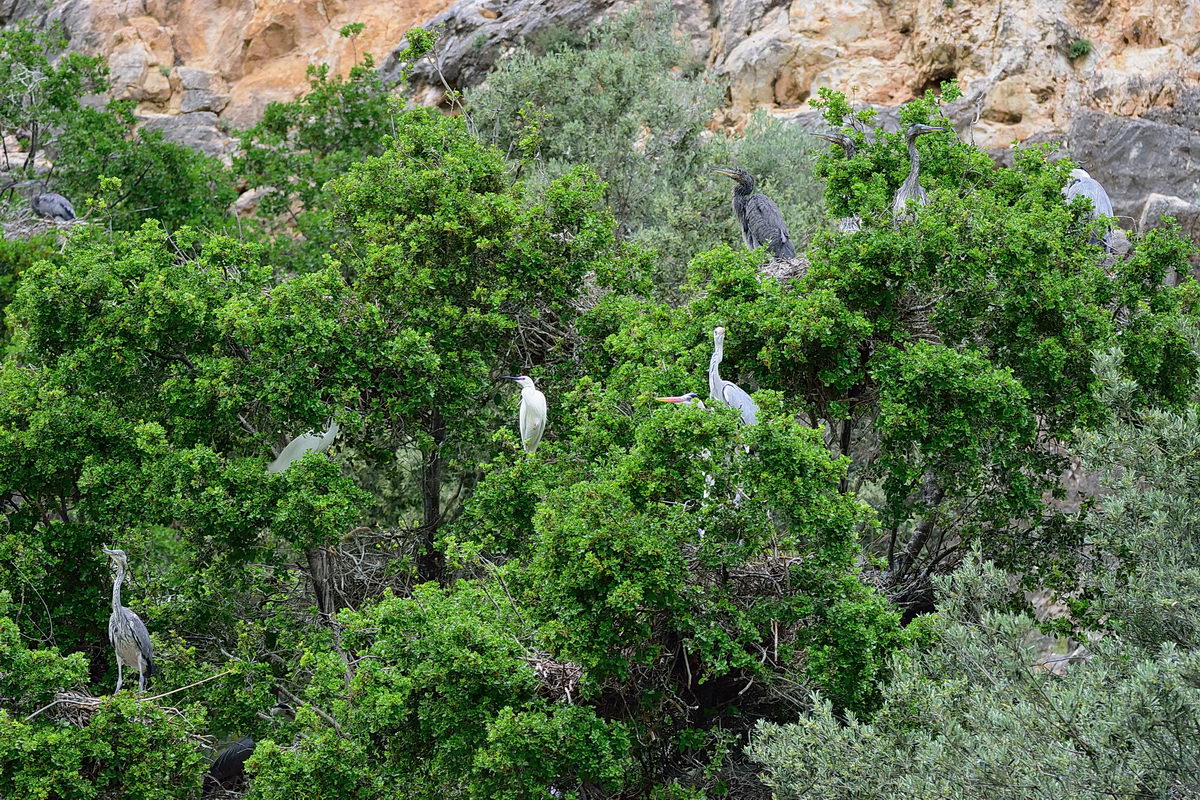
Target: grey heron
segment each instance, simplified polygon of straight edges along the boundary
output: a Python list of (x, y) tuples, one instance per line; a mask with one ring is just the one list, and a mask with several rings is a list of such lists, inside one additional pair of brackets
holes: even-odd
[(745, 244), (752, 249), (765, 245), (773, 257), (781, 259), (793, 259), (796, 254), (780, 209), (770, 198), (755, 192), (755, 180), (743, 169), (720, 168), (713, 170), (736, 181), (732, 196), (732, 206), (734, 214), (741, 228)]
[[(1071, 204), (1075, 197), (1084, 196), (1090, 200), (1093, 209), (1090, 218), (1094, 219), (1100, 216), (1114, 217), (1111, 201), (1109, 197), (1101, 184), (1091, 177), (1089, 173), (1082, 169), (1076, 168), (1069, 173), (1071, 179), (1062, 191), (1067, 203)], [(1094, 235), (1090, 238), (1092, 243), (1102, 243), (1107, 251), (1112, 252), (1114, 248), (1112, 243), (1113, 235), (1112, 231), (1108, 231), (1101, 240)]]
[[(847, 159), (853, 159), (856, 155), (856, 146), (852, 137), (842, 132), (829, 133), (811, 132), (812, 135), (841, 146)], [(844, 233), (852, 233), (862, 230), (862, 221), (860, 216), (854, 215), (838, 219), (834, 224), (836, 229)]]
[(292, 439), (278, 456), (267, 468), (268, 473), (280, 473), (284, 471), (293, 463), (309, 452), (325, 453), (331, 446), (340, 430), (340, 426), (331, 419), (325, 431), (318, 433), (311, 430)]
[(917, 137), (933, 132), (947, 130), (941, 126), (932, 126), (920, 123), (911, 124), (906, 133), (906, 139), (910, 165), (909, 173), (905, 180), (895, 193), (893, 203), (893, 212), (896, 219), (906, 219), (908, 201), (912, 200), (919, 205), (926, 205), (928, 201), (926, 192), (919, 182), (920, 159), (915, 142)]
[(153, 672), (153, 650), (146, 627), (140, 618), (130, 609), (121, 605), (121, 585), (126, 574), (127, 560), (124, 550), (103, 548), (103, 552), (109, 556), (115, 566), (115, 573), (112, 594), (112, 609), (108, 629), (109, 638), (115, 648), (118, 671), (118, 678), (114, 693), (120, 691), (123, 681), (123, 666), (137, 668), (139, 675), (139, 691), (144, 692), (148, 678)]
[(514, 381), (522, 387), (519, 415), (519, 428), (524, 450), (531, 454), (535, 452), (545, 431), (547, 420), (547, 405), (545, 395), (535, 387), (533, 380), (527, 376), (503, 376), (504, 379)]
[(256, 744), (254, 738), (244, 737), (227, 746), (211, 764), (204, 778), (203, 791), (206, 795), (238, 789), (245, 777), (245, 763), (255, 750)]
[(76, 218), (75, 210), (69, 200), (61, 194), (45, 191), (45, 183), (40, 180), (30, 180), (15, 184), (13, 188), (32, 186), (37, 187), (37, 192), (31, 197), (30, 204), (32, 209), (39, 217), (51, 219), (57, 221), (69, 221)]
[(719, 373), (719, 366), (723, 358), (725, 328), (719, 326), (713, 330), (714, 348), (710, 361), (708, 374), (710, 397), (715, 400), (738, 410), (741, 414), (742, 422), (747, 425), (756, 425), (758, 408), (751, 396), (735, 383), (722, 379)]

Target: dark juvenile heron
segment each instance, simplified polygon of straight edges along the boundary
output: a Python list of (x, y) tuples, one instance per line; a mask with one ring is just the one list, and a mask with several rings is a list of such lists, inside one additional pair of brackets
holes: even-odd
[(70, 201), (61, 194), (45, 191), (45, 183), (40, 180), (32, 180), (14, 184), (14, 188), (33, 186), (37, 187), (37, 192), (31, 197), (30, 204), (34, 213), (40, 217), (60, 221), (69, 221), (76, 218), (76, 213)]
[(220, 791), (228, 791), (240, 788), (245, 778), (245, 763), (255, 750), (256, 745), (255, 740), (249, 737), (244, 737), (231, 744), (222, 751), (211, 764), (204, 778), (203, 791), (206, 796)]
[(755, 192), (755, 180), (743, 169), (718, 168), (713, 170), (736, 181), (732, 196), (732, 206), (734, 214), (741, 227), (745, 244), (752, 249), (765, 245), (773, 257), (781, 259), (793, 259), (797, 253), (790, 239), (787, 227), (779, 208), (770, 198)]
[(908, 129), (906, 133), (906, 140), (910, 163), (909, 174), (903, 183), (895, 193), (893, 203), (893, 213), (897, 219), (908, 219), (907, 210), (908, 201), (911, 200), (920, 205), (926, 205), (928, 201), (926, 192), (920, 184), (919, 180), (920, 158), (915, 143), (917, 137), (932, 132), (946, 130), (945, 127), (914, 123)]
[(123, 667), (137, 668), (139, 676), (139, 691), (145, 692), (147, 680), (153, 672), (153, 651), (146, 627), (140, 618), (130, 609), (121, 605), (121, 585), (126, 574), (127, 560), (125, 551), (102, 548), (103, 552), (108, 555), (114, 564), (115, 572), (112, 594), (112, 609), (108, 629), (109, 638), (115, 649), (118, 669), (118, 678), (114, 693), (120, 691), (123, 681)]
[[(811, 132), (812, 135), (838, 145), (842, 148), (847, 159), (853, 159), (856, 155), (856, 146), (852, 137), (842, 132), (827, 133)], [(834, 226), (843, 233), (852, 233), (862, 230), (862, 219), (857, 215), (837, 219)]]
[(716, 327), (714, 331), (714, 349), (710, 362), (708, 373), (710, 397), (715, 400), (738, 410), (745, 425), (756, 425), (758, 408), (751, 396), (734, 382), (722, 379), (719, 373), (719, 366), (723, 358), (725, 327)]
[(809, 134), (838, 145), (842, 147), (847, 159), (851, 159), (855, 157), (856, 153), (856, 146), (852, 137), (845, 133), (841, 132), (827, 133), (813, 132)]
[[(1071, 204), (1075, 197), (1083, 196), (1091, 200), (1092, 210), (1090, 218), (1094, 219), (1099, 216), (1114, 217), (1111, 201), (1101, 184), (1090, 176), (1085, 170), (1077, 168), (1070, 171), (1071, 179), (1062, 191), (1067, 203)], [(1109, 230), (1102, 239), (1094, 235), (1090, 238), (1092, 243), (1102, 243), (1107, 251), (1113, 252), (1113, 233)]]

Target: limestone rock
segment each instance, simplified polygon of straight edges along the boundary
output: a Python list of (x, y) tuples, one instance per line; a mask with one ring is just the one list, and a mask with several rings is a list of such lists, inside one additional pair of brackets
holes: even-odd
[(180, 112), (187, 113), (202, 111), (209, 111), (220, 113), (228, 103), (230, 98), (226, 82), (215, 72), (194, 67), (178, 67), (177, 72), (182, 89)]
[(164, 139), (196, 149), (208, 155), (228, 161), (235, 147), (231, 139), (222, 129), (216, 114), (207, 110), (175, 115), (157, 115), (146, 117), (143, 127), (147, 130), (162, 132)]
[[(581, 31), (607, 13), (613, 13), (628, 4), (615, 4), (601, 0), (461, 0), (428, 22), (427, 27), (440, 27), (442, 31), (438, 54), (442, 75), (438, 76), (436, 66), (426, 63), (417, 64), (412, 76), (414, 83), (441, 89), (443, 76), (453, 88), (477, 85), (504, 55), (539, 32), (554, 28)], [(386, 79), (395, 79), (400, 67), (394, 50), (383, 63), (382, 72)]]
[(1182, 198), (1197, 198), (1200, 193), (1200, 132), (1194, 129), (1142, 119), (1128, 119), (1096, 111), (1080, 111), (1069, 130), (1070, 155), (1106, 188), (1118, 216), (1137, 220), (1149, 194), (1171, 195)]

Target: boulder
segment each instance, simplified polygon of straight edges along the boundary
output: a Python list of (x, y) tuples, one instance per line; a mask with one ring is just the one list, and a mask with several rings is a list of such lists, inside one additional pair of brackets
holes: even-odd
[(1189, 203), (1200, 195), (1200, 171), (1187, 166), (1200, 163), (1200, 133), (1196, 129), (1144, 119), (1130, 119), (1090, 110), (1078, 112), (1069, 130), (1069, 150), (1071, 157), (1103, 185), (1108, 193), (1118, 216), (1138, 220), (1149, 195), (1156, 194), (1182, 198)]
[(230, 97), (227, 85), (223, 79), (213, 71), (194, 67), (179, 67), (176, 71), (183, 91), (181, 100), (180, 111), (184, 113), (203, 111), (221, 112), (229, 102)]
[(164, 139), (196, 149), (208, 155), (228, 162), (236, 145), (222, 129), (216, 114), (209, 111), (198, 111), (176, 115), (155, 115), (144, 117), (143, 127), (147, 130), (162, 132)]
[[(628, 3), (611, 3), (604, 0), (461, 0), (446, 11), (430, 20), (425, 27), (441, 27), (437, 56), (442, 74), (438, 75), (438, 68), (424, 60), (416, 66), (410, 76), (414, 85), (442, 90), (442, 77), (452, 88), (461, 89), (480, 84), (495, 64), (514, 48), (540, 33), (553, 29), (583, 31), (605, 15), (628, 7)], [(386, 80), (396, 80), (402, 65), (396, 55), (405, 43), (401, 42), (384, 61), (380, 71)]]

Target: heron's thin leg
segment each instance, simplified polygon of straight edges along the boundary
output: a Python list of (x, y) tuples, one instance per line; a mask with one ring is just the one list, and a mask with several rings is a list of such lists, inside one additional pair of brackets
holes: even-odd
[(139, 693), (145, 693), (145, 674), (144, 667), (141, 661), (139, 659)]
[(114, 694), (120, 691), (123, 681), (122, 665), (119, 656), (117, 660), (118, 672), (118, 680), (116, 686), (114, 690)]

